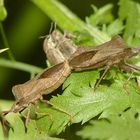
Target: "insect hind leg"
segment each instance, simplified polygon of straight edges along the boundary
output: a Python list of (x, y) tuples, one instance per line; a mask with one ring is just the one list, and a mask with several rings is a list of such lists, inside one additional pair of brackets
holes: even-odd
[(110, 65), (109, 65), (107, 66), (106, 66), (104, 71), (100, 78), (99, 77), (99, 81), (98, 79), (94, 86), (94, 92), (96, 90), (102, 80), (106, 74), (110, 67)]
[(70, 113), (63, 109), (58, 107), (49, 101), (47, 100), (42, 99), (44, 98), (40, 98), (40, 100), (41, 102), (49, 105), (53, 107), (57, 110), (68, 115), (69, 117), (70, 122), (72, 122), (72, 115)]

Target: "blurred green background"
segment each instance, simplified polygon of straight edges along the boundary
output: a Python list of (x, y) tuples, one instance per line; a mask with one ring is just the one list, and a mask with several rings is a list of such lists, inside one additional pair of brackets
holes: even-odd
[[(52, 21), (37, 7), (30, 1), (28, 0), (22, 0), (24, 1), (16, 0), (5, 0), (5, 5), (8, 14), (6, 19), (2, 22), (10, 47), (11, 50), (16, 60), (19, 61), (37, 66), (42, 67), (46, 67), (46, 58), (42, 48), (43, 41), (40, 37), (45, 35), (49, 33), (50, 26)], [(2, 67), (0, 65), (0, 99), (14, 99), (14, 97), (11, 90), (12, 86), (19, 83), (23, 83), (28, 80), (29, 80), (30, 77), (30, 73), (28, 73), (18, 70)], [(114, 16), (115, 15), (116, 15), (118, 0), (85, 0), (87, 1), (81, 0), (61, 0), (62, 4), (63, 3), (70, 9), (75, 13), (82, 19), (84, 20), (86, 16), (89, 16), (92, 12), (91, 4), (92, 5), (93, 4), (97, 6), (97, 7), (101, 7), (106, 4), (108, 3), (112, 3), (115, 5), (113, 9)], [(5, 47), (2, 38), (2, 36), (0, 36), (0, 49)], [(2, 53), (0, 57), (9, 59), (7, 53), (7, 52), (3, 53)]]

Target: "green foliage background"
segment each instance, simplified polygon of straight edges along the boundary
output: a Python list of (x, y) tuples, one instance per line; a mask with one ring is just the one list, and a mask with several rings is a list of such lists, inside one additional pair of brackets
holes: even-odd
[[(87, 8), (81, 9), (81, 13), (85, 14), (87, 10), (91, 11), (91, 15), (81, 16), (83, 20), (61, 2), (56, 0), (36, 0), (24, 1), (24, 5), (20, 3), (16, 3), (5, 1), (5, 8), (4, 5), (3, 0), (0, 0), (0, 18), (1, 22), (0, 26), (1, 32), (1, 49), (6, 48), (10, 48), (9, 53), (4, 52), (0, 54), (0, 73), (1, 71), (0, 80), (1, 90), (0, 95), (2, 99), (13, 97), (11, 93), (11, 86), (17, 83), (21, 83), (29, 79), (29, 78), (24, 77), (26, 71), (31, 77), (42, 69), (41, 67), (45, 67), (45, 55), (42, 50), (42, 39), (38, 39), (39, 37), (48, 33), (50, 26), (50, 19), (57, 24), (58, 28), (63, 31), (67, 31), (78, 36), (78, 39), (74, 42), (79, 45), (97, 45), (106, 42), (113, 36), (119, 34), (121, 35), (128, 46), (137, 47), (140, 43), (140, 5), (139, 1), (129, 0), (110, 1), (106, 3), (101, 1), (93, 1), (91, 8), (89, 4)], [(39, 115), (35, 116), (33, 107), (30, 109), (32, 110), (31, 119), (26, 130), (20, 114), (9, 113), (6, 117), (10, 127), (8, 135), (8, 140), (23, 139), (42, 139), (53, 140), (57, 139), (78, 140), (87, 139), (92, 140), (97, 139), (126, 140), (124, 139), (138, 140), (140, 136), (140, 95), (139, 82), (140, 80), (139, 73), (134, 73), (132, 78), (128, 82), (127, 80), (130, 75), (129, 73), (124, 73), (116, 68), (111, 68), (110, 70), (96, 91), (94, 92), (92, 88), (99, 77), (101, 69), (76, 73), (71, 74), (64, 83), (62, 87), (54, 93), (54, 95), (47, 96), (54, 105), (53, 107), (47, 106), (43, 104), (39, 103), (39, 111), (51, 115)], [(9, 109), (13, 101), (4, 100), (0, 100), (0, 111)], [(140, 66), (139, 59), (139, 55), (129, 61)], [(0, 138), (4, 140), (4, 137), (1, 124), (0, 127)], [(69, 113), (71, 117), (67, 114), (60, 111), (57, 109), (62, 109)], [(24, 117), (26, 115), (27, 109), (21, 113)], [(78, 1), (74, 3), (78, 12)], [(80, 3), (86, 6), (87, 3), (79, 0)], [(11, 70), (11, 68), (17, 69), (16, 74), (14, 74), (15, 70)], [(16, 10), (11, 9), (10, 8), (14, 8), (15, 5)], [(98, 9), (95, 5), (98, 5)]]

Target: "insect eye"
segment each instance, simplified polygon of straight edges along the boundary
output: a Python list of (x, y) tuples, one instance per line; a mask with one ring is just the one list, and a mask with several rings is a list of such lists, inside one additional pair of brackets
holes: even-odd
[(16, 102), (16, 106), (17, 106), (21, 103), (19, 102), (20, 101)]

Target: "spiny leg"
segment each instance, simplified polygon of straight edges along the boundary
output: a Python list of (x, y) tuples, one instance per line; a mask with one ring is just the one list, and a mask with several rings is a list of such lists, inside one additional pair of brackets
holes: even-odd
[(131, 73), (127, 80), (124, 84), (123, 86), (127, 94), (128, 94), (127, 87), (126, 87), (128, 83), (128, 82), (132, 77), (133, 74), (135, 70), (140, 71), (140, 67), (132, 64), (128, 64), (128, 63), (124, 61), (124, 64), (120, 65), (119, 66), (121, 70), (122, 68), (122, 70), (127, 72), (131, 72)]
[(129, 94), (128, 90), (127, 89), (128, 81), (131, 79), (134, 72), (132, 70), (128, 78), (123, 85), (123, 87), (127, 94)]
[(110, 68), (110, 64), (109, 66), (106, 66), (104, 71), (100, 78), (96, 83), (94, 87), (94, 92), (96, 89), (99, 85), (102, 80), (109, 69)]
[[(48, 113), (42, 113), (37, 110), (39, 110), (38, 105), (38, 101), (37, 100), (33, 102), (32, 101), (33, 106), (34, 104), (35, 114), (40, 115), (48, 115), (52, 121), (52, 116)], [(27, 127), (30, 120), (31, 107), (31, 102), (28, 107), (28, 110), (25, 122), (25, 126)]]
[(41, 102), (42, 102), (49, 105), (53, 106), (53, 107), (61, 112), (62, 112), (68, 115), (70, 120), (71, 123), (72, 121), (72, 117), (70, 113), (60, 108), (55, 106), (54, 104), (49, 101), (45, 100), (42, 98), (40, 98)]
[(25, 124), (26, 128), (30, 120), (30, 116), (31, 108), (31, 104), (29, 104), (27, 114), (25, 122)]
[(37, 100), (33, 103), (34, 105), (35, 112), (38, 112), (39, 108), (38, 107), (38, 100)]
[(35, 112), (38, 116), (39, 115), (45, 116), (49, 116), (50, 120), (52, 120), (52, 115), (48, 113), (39, 112), (38, 104), (38, 100), (37, 100), (34, 102)]
[(132, 64), (129, 64), (125, 62), (124, 65), (125, 65), (129, 68), (133, 70), (135, 70), (140, 71), (140, 67)]

